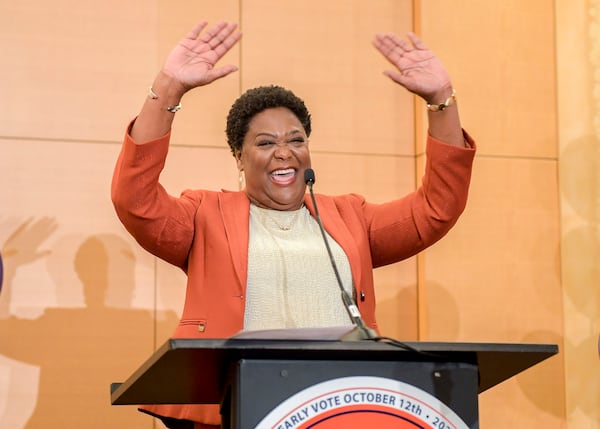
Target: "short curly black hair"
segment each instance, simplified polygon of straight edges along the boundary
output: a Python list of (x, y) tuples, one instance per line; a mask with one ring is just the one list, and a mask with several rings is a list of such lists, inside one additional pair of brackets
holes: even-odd
[(285, 107), (294, 113), (302, 125), (307, 136), (310, 136), (311, 130), (311, 116), (303, 100), (298, 97), (291, 91), (280, 86), (272, 85), (268, 86), (261, 86), (248, 90), (235, 101), (230, 109), (227, 118), (226, 130), (227, 140), (233, 155), (235, 156), (237, 152), (241, 151), (244, 138), (249, 128), (249, 123), (255, 115), (269, 108)]

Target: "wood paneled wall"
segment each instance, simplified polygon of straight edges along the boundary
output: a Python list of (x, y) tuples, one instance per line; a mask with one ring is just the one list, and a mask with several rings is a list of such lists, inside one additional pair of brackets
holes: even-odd
[[(109, 200), (110, 178), (125, 128), (141, 106), (149, 85), (170, 48), (200, 19), (239, 21), (244, 36), (241, 44), (223, 60), (240, 66), (240, 72), (186, 95), (175, 123), (172, 146), (162, 181), (173, 195), (188, 187), (238, 189), (237, 170), (224, 138), (225, 117), (231, 103), (245, 88), (272, 83), (285, 85), (304, 98), (313, 116), (314, 131), (310, 142), (318, 192), (334, 194), (357, 192), (376, 202), (409, 193), (419, 181), (423, 160), (424, 106), (381, 74), (388, 66), (370, 45), (375, 32), (416, 30), (445, 63), (456, 86), (463, 124), (479, 143), (471, 194), (465, 214), (446, 238), (419, 256), (375, 272), (378, 297), (378, 317), (383, 333), (399, 339), (558, 343), (563, 349), (570, 311), (563, 312), (565, 293), (561, 280), (561, 252), (556, 39), (555, 6), (553, 0), (511, 1), (375, 0), (282, 2), (275, 0), (78, 2), (31, 0), (0, 5), (0, 49), (4, 71), (0, 84), (4, 107), (0, 120), (0, 243), (5, 269), (4, 287), (0, 296), (0, 427), (10, 429), (105, 427), (152, 427), (152, 419), (130, 408), (109, 406), (108, 383), (123, 379), (171, 334), (180, 310), (185, 286), (184, 274), (142, 251), (118, 223)], [(574, 365), (563, 353), (480, 396), (481, 427), (566, 428), (565, 401), (565, 381)]]
[(598, 340), (600, 332), (600, 98), (598, 74), (600, 70), (600, 1), (576, 1), (556, 1), (557, 29), (557, 56), (559, 132), (559, 166), (561, 213), (561, 273), (564, 309), (564, 343), (567, 423), (569, 428), (599, 428), (600, 424), (600, 367)]

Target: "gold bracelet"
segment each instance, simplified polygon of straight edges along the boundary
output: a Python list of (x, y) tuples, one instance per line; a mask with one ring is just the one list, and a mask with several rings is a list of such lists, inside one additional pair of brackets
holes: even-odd
[(170, 112), (172, 113), (176, 113), (178, 111), (182, 108), (182, 106), (181, 102), (176, 105), (172, 106), (167, 106), (165, 109)]
[[(168, 112), (175, 113), (180, 110), (182, 107), (182, 105), (180, 101), (177, 105), (172, 106), (168, 106), (165, 108)], [(159, 98), (158, 94), (156, 94), (153, 90), (152, 86), (148, 86), (148, 97), (153, 100), (155, 100)]]
[(148, 97), (151, 99), (156, 99), (160, 98), (158, 96), (153, 90), (152, 86), (149, 86), (148, 89)]
[(452, 89), (452, 93), (443, 103), (437, 104), (427, 104), (427, 110), (431, 111), (432, 112), (442, 111), (448, 107), (455, 103), (456, 99), (455, 91), (456, 90)]

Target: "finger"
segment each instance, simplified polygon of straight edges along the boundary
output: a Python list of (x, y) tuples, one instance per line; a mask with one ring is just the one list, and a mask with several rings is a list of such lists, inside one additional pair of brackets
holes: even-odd
[(372, 42), (375, 48), (385, 57), (389, 60), (389, 56), (393, 53), (393, 47), (392, 47), (388, 44), (383, 36), (379, 37), (378, 37)]
[(30, 217), (21, 224), (16, 230), (11, 233), (7, 239), (6, 238), (5, 244), (8, 243), (23, 232), (32, 222), (34, 217)]
[(221, 29), (219, 33), (215, 35), (214, 41), (215, 40), (219, 43), (213, 44), (211, 42), (211, 48), (216, 49), (225, 43), (228, 43), (230, 48), (232, 45), (230, 41), (228, 42), (228, 40), (231, 36), (236, 34), (235, 30), (237, 27), (237, 23), (228, 23), (225, 27)]
[(408, 39), (409, 38), (412, 43), (414, 47), (420, 50), (426, 50), (428, 49), (424, 43), (422, 41), (415, 33), (411, 32), (407, 33), (407, 35)]
[(207, 21), (203, 21), (199, 23), (185, 36), (187, 39), (196, 40), (202, 31), (206, 26), (207, 25)]
[(387, 36), (391, 42), (392, 43), (397, 46), (397, 48), (401, 50), (403, 53), (412, 51), (414, 49), (406, 40), (395, 34), (391, 33)]
[(389, 55), (395, 47), (395, 45), (391, 39), (387, 35), (381, 34), (377, 34), (375, 39), (373, 43), (378, 50), (385, 56)]
[(39, 239), (43, 240), (50, 236), (53, 232), (57, 230), (58, 225), (53, 218), (49, 217), (44, 217), (31, 226), (30, 231), (31, 229), (31, 235)]
[(199, 39), (200, 41), (209, 45), (211, 49), (218, 45), (221, 41), (219, 35), (223, 29), (227, 27), (228, 23), (221, 21), (213, 26), (201, 35)]
[(50, 255), (53, 252), (50, 250), (43, 250), (45, 251), (40, 251), (33, 254), (30, 258), (31, 261), (45, 257)]
[(220, 79), (238, 70), (238, 67), (237, 67), (233, 65), (229, 65), (221, 67), (210, 70), (208, 74), (209, 82), (211, 82), (215, 80)]
[(205, 32), (205, 35), (209, 35), (207, 36), (212, 37), (220, 32), (222, 28), (226, 26), (227, 25), (227, 21), (219, 21), (210, 28)]
[(234, 32), (227, 37), (220, 45), (216, 46), (214, 50), (217, 54), (219, 58), (225, 55), (240, 39), (242, 35), (238, 32)]
[(227, 25), (222, 28), (217, 35), (217, 37), (221, 40), (225, 40), (231, 34), (235, 31), (237, 27), (237, 23), (227, 23)]
[(384, 74), (395, 82), (405, 87), (404, 82), (404, 77), (401, 72), (394, 70), (385, 70)]
[(373, 43), (376, 48), (390, 63), (399, 68), (404, 52), (391, 38), (386, 35), (382, 35), (376, 38)]

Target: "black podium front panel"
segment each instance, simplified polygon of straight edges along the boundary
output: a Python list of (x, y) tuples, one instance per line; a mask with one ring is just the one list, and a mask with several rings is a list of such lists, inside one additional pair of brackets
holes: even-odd
[[(355, 424), (363, 413), (371, 413), (369, 419), (373, 422), (373, 413), (379, 413), (379, 421), (384, 417), (389, 421), (402, 418), (404, 423), (393, 427), (448, 428), (478, 428), (477, 394), (478, 390), (478, 369), (475, 364), (456, 362), (392, 362), (299, 360), (242, 359), (232, 366), (226, 389), (228, 397), (223, 401), (224, 427), (244, 429), (269, 427), (275, 429), (291, 429), (329, 427), (342, 427), (334, 424), (333, 419), (351, 419)], [(465, 423), (459, 426), (452, 423), (459, 420)], [(440, 410), (439, 402), (445, 405), (444, 410)], [(282, 398), (293, 398), (286, 401), (282, 405)]]

